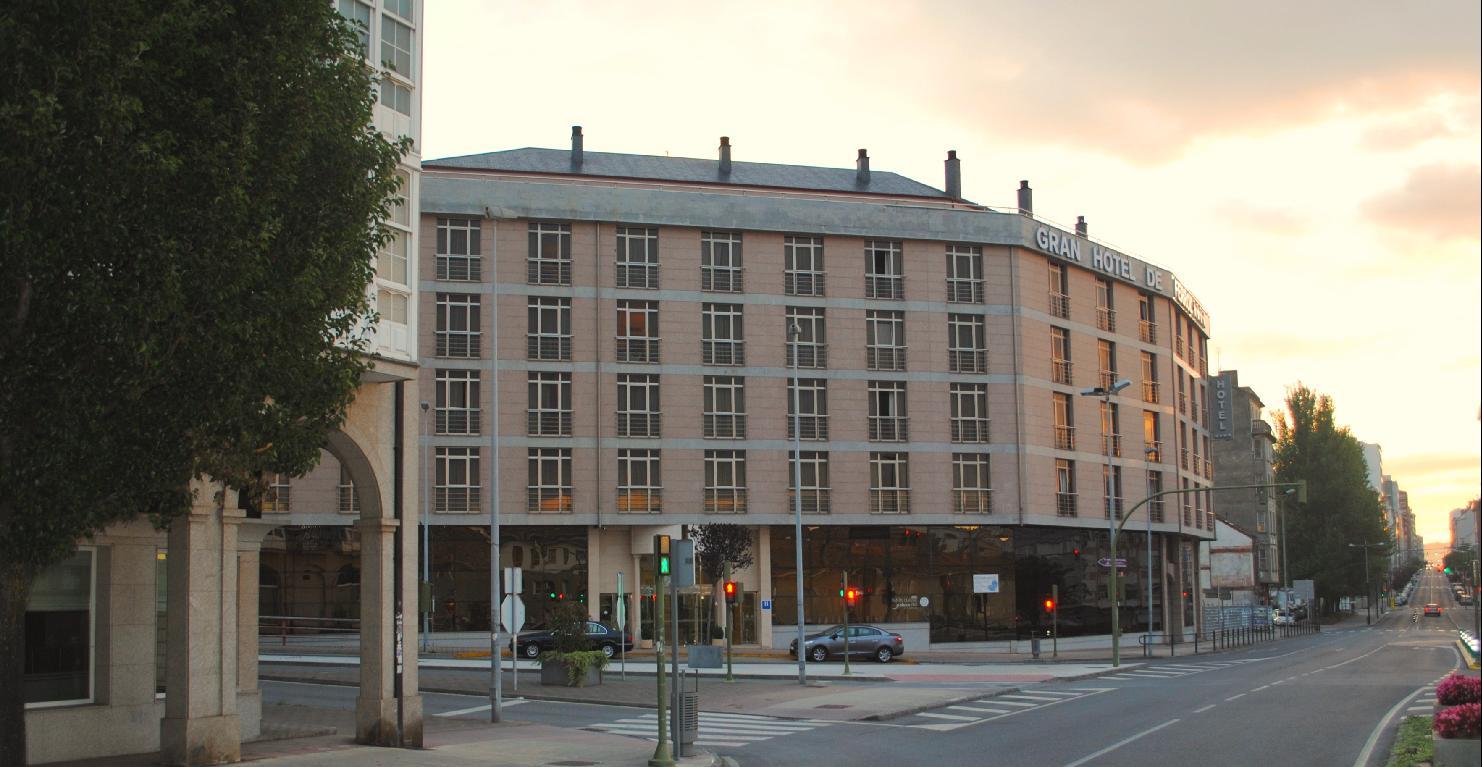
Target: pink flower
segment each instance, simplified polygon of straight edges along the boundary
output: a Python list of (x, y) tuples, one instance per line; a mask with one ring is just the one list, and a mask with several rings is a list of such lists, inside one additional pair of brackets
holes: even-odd
[(1471, 702), (1444, 709), (1436, 714), (1433, 724), (1433, 729), (1438, 736), (1445, 739), (1460, 738), (1475, 738), (1482, 734), (1482, 703)]
[(1453, 673), (1439, 684), (1436, 691), (1437, 700), (1440, 705), (1449, 706), (1461, 704), (1482, 702), (1482, 678)]

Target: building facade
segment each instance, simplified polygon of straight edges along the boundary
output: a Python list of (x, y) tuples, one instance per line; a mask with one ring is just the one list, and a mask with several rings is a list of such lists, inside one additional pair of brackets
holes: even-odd
[[(1212, 377), (1212, 450), (1215, 472), (1223, 485), (1271, 484), (1275, 481), (1274, 462), (1275, 439), (1271, 426), (1264, 418), (1264, 404), (1252, 389), (1239, 385), (1238, 371), (1226, 370)], [(1255, 588), (1264, 596), (1282, 584), (1280, 552), (1281, 512), (1285, 496), (1280, 491), (1269, 489), (1228, 491), (1219, 496), (1219, 516), (1251, 537)]]

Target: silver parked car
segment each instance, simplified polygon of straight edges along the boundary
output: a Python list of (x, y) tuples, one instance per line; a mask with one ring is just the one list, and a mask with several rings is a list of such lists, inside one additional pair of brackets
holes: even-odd
[[(904, 653), (903, 639), (901, 635), (868, 625), (850, 625), (848, 629), (848, 651), (850, 657), (871, 658), (884, 664)], [(836, 657), (842, 658), (845, 651), (845, 626), (836, 625), (805, 637), (805, 656), (809, 661), (820, 662)], [(789, 656), (797, 656), (797, 640), (793, 639), (789, 647)]]

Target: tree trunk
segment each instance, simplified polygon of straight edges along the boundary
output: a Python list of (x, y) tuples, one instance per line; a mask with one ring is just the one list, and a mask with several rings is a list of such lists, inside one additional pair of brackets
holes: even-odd
[(23, 683), (24, 661), (24, 617), (34, 576), (15, 563), (0, 565), (0, 765), (26, 765), (26, 739)]

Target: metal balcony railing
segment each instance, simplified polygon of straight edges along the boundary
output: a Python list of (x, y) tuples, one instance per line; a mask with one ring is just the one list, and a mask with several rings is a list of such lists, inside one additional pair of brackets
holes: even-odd
[(708, 513), (731, 514), (745, 513), (747, 509), (747, 490), (743, 488), (704, 488), (704, 511)]
[(976, 350), (948, 349), (948, 355), (949, 371), (963, 373), (987, 373), (986, 356), (986, 350)]
[(1112, 457), (1122, 458), (1122, 436), (1118, 434), (1112, 434), (1105, 438), (1108, 444), (1104, 447)]
[(1069, 426), (1056, 425), (1054, 428), (1054, 434), (1055, 448), (1061, 450), (1076, 450), (1075, 427)]
[(1104, 390), (1109, 390), (1114, 386), (1117, 380), (1117, 372), (1114, 370), (1100, 370), (1098, 373), (1098, 385)]
[(910, 514), (910, 489), (870, 489), (870, 514)]
[(745, 364), (745, 347), (743, 341), (726, 340), (724, 341), (702, 341), (702, 364), (708, 365), (731, 366), (740, 366)]
[(985, 443), (990, 441), (990, 418), (951, 418), (950, 423), (950, 431), (951, 441), (955, 443)]
[(615, 286), (620, 288), (656, 289), (660, 288), (659, 279), (659, 267), (655, 264), (637, 264), (617, 263), (615, 271)]
[(569, 361), (571, 357), (572, 339), (567, 336), (527, 335), (527, 359), (535, 361)]
[(660, 360), (660, 339), (649, 337), (616, 337), (616, 361), (621, 362), (647, 364), (658, 364)]
[(440, 486), (435, 488), (434, 497), (434, 511), (442, 513), (461, 513), (478, 512), (480, 508), (480, 487), (458, 487)]
[(1161, 463), (1163, 452), (1163, 443), (1159, 439), (1145, 443), (1145, 447), (1144, 456), (1147, 461), (1154, 463)]
[(1057, 516), (1064, 517), (1072, 517), (1077, 516), (1077, 494), (1068, 492), (1056, 492), (1056, 508)]
[(1160, 402), (1160, 386), (1158, 381), (1143, 381), (1143, 397), (1145, 402), (1156, 404)]
[(438, 331), (435, 335), (435, 356), (441, 357), (468, 358), (478, 357), (481, 349), (481, 336), (480, 332)]
[(867, 368), (871, 370), (894, 371), (902, 371), (906, 369), (907, 359), (907, 348), (902, 346), (898, 347), (876, 346), (867, 346), (866, 350), (867, 356)]
[(739, 293), (743, 291), (743, 273), (741, 268), (719, 267), (701, 267), (701, 291), (714, 292)]
[(1114, 512), (1117, 519), (1121, 519), (1124, 512), (1123, 498), (1118, 496), (1104, 497), (1104, 515), (1109, 519)]
[(1115, 332), (1116, 328), (1116, 310), (1106, 307), (1097, 307), (1097, 325), (1099, 330), (1110, 332)]
[(571, 411), (527, 410), (527, 436), (537, 437), (572, 436), (572, 415)]
[(969, 303), (980, 304), (984, 302), (984, 289), (982, 280), (974, 279), (957, 279), (949, 278), (946, 283), (947, 303)]
[(865, 278), (865, 298), (877, 299), (900, 300), (904, 298), (903, 278), (899, 276), (867, 276)]
[(1190, 450), (1186, 448), (1180, 450), (1180, 468), (1185, 470), (1189, 469)]
[(825, 296), (825, 272), (809, 271), (789, 271), (784, 274), (784, 287), (786, 295), (799, 296)]
[(527, 260), (527, 284), (536, 285), (552, 285), (567, 286), (571, 285), (572, 265), (570, 261), (541, 260)]
[(477, 257), (455, 256), (447, 256), (441, 255), (436, 257), (435, 278), (439, 280), (456, 281), (477, 281), (481, 279), (481, 258)]
[(1052, 381), (1055, 383), (1069, 385), (1073, 383), (1073, 369), (1072, 364), (1069, 360), (1059, 359), (1052, 359), (1051, 363), (1052, 373)]
[(786, 366), (791, 367), (821, 369), (827, 367), (827, 345), (819, 343), (788, 342), (786, 346)]
[(992, 510), (991, 495), (992, 491), (988, 489), (959, 489), (953, 491), (953, 512), (963, 514), (989, 514)]
[(872, 441), (905, 442), (908, 438), (908, 418), (903, 416), (869, 416), (868, 421), (868, 439)]
[(656, 514), (662, 512), (662, 488), (625, 488), (619, 487), (616, 506), (619, 513), (639, 513)]
[(568, 488), (527, 487), (527, 511), (531, 513), (569, 513), (573, 510), (572, 499), (572, 490)]
[[(801, 509), (804, 514), (827, 514), (831, 512), (830, 495), (830, 489), (826, 488), (811, 489), (807, 488), (802, 490), (801, 503)], [(788, 510), (791, 511), (797, 501), (797, 492), (790, 488), (788, 492)]]
[(435, 433), (441, 435), (459, 435), (478, 434), (481, 426), (481, 411), (473, 409), (451, 408), (438, 408), (435, 412)]
[(1151, 516), (1151, 521), (1159, 523), (1164, 522), (1164, 501), (1161, 497), (1148, 502), (1149, 512)]
[(732, 439), (744, 439), (746, 435), (746, 416), (742, 414), (705, 414), (702, 418), (703, 436), (707, 438)]
[[(810, 440), (827, 440), (829, 433), (827, 415), (819, 415), (803, 414), (796, 419), (797, 426), (801, 428), (801, 435), (797, 439)], [(787, 420), (787, 438), (794, 439), (795, 430), (795, 419), (790, 416)]]
[(1183, 357), (1185, 353), (1184, 340), (1181, 335), (1176, 335), (1175, 342), (1175, 351), (1178, 356)]
[(616, 412), (617, 421), (616, 429), (618, 437), (643, 438), (657, 438), (661, 436), (661, 412)]
[(1068, 295), (1053, 291), (1048, 294), (1048, 301), (1050, 314), (1055, 317), (1069, 319), (1069, 312), (1070, 300)]
[(1146, 320), (1139, 320), (1139, 337), (1142, 342), (1152, 344), (1157, 342), (1157, 323)]
[(1213, 479), (1212, 461), (1206, 458), (1203, 462), (1203, 474), (1206, 479)]

